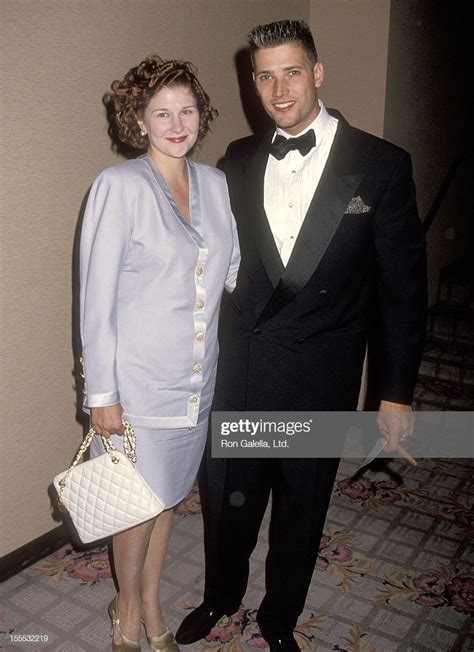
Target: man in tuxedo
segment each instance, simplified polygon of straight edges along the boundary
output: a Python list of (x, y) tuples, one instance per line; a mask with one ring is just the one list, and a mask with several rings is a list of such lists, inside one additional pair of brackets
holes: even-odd
[[(421, 357), (425, 327), (426, 283), (424, 238), (416, 207), (409, 155), (396, 146), (350, 126), (337, 111), (328, 111), (317, 96), (324, 74), (309, 27), (302, 21), (281, 21), (253, 29), (249, 36), (256, 91), (276, 126), (267, 134), (250, 136), (230, 144), (224, 161), (233, 211), (237, 221), (242, 259), (236, 286), (224, 316), (214, 410), (258, 411), (355, 410), (369, 330), (377, 323), (376, 366), (380, 430), (387, 441), (386, 450), (395, 451), (412, 429), (411, 401)], [(212, 459), (209, 452), (203, 463), (200, 485), (205, 527), (206, 579), (204, 602), (186, 617), (176, 634), (177, 641), (186, 644), (204, 637), (224, 614), (230, 615), (238, 609), (247, 587), (250, 558), (271, 492), (272, 508), (266, 571), (266, 593), (256, 619), (272, 651), (286, 652), (299, 649), (292, 633), (304, 605), (314, 567), (338, 463), (335, 459)], [(333, 433), (317, 433), (328, 438)]]

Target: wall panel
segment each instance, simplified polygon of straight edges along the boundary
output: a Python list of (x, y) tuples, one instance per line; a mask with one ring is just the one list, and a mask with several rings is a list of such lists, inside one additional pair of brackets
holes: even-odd
[(101, 99), (113, 79), (121, 76), (148, 53), (157, 53), (164, 57), (189, 59), (198, 66), (201, 80), (221, 114), (210, 136), (195, 157), (212, 165), (222, 156), (229, 141), (250, 132), (241, 104), (234, 62), (235, 53), (244, 46), (247, 30), (256, 24), (287, 17), (309, 18), (308, 0), (41, 0), (3, 0), (1, 4), (2, 125), (2, 244), (0, 373), (4, 384), (0, 430), (2, 453), (0, 460), (1, 503), (0, 556), (10, 552), (57, 526), (51, 516), (47, 488), (55, 473), (67, 466), (83, 432), (75, 420), (71, 334), (72, 273), (71, 264), (74, 234), (82, 201), (97, 172), (118, 160), (108, 137), (105, 112)]

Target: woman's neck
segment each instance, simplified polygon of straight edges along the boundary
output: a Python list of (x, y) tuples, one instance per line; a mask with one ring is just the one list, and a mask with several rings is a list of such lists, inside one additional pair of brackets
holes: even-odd
[(185, 157), (179, 158), (155, 156), (149, 152), (149, 155), (157, 166), (167, 186), (171, 193), (178, 208), (187, 223), (191, 223), (191, 217), (189, 203), (189, 183), (188, 170)]
[(155, 152), (149, 150), (148, 154), (157, 166), (160, 172), (165, 179), (171, 179), (179, 182), (187, 179), (187, 166), (185, 157), (179, 158), (175, 158), (168, 156), (161, 156)]

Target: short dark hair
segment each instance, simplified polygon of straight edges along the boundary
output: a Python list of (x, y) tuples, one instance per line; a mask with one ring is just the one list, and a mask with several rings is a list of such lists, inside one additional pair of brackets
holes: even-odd
[(210, 123), (219, 113), (212, 107), (208, 96), (197, 78), (197, 70), (191, 63), (177, 60), (164, 60), (156, 55), (150, 55), (137, 66), (130, 69), (123, 79), (114, 81), (111, 86), (115, 112), (115, 118), (120, 139), (127, 144), (138, 149), (146, 149), (148, 145), (148, 135), (142, 135), (136, 119), (142, 117), (146, 107), (156, 92), (166, 87), (181, 86), (190, 88), (196, 100), (200, 118), (198, 137), (198, 141), (202, 140), (208, 132)]
[(298, 42), (307, 54), (308, 58), (313, 65), (318, 62), (318, 56), (311, 30), (306, 22), (302, 20), (283, 20), (264, 25), (259, 25), (250, 31), (247, 38), (253, 63), (254, 65), (254, 54), (256, 51), (264, 48), (273, 47), (291, 42)]

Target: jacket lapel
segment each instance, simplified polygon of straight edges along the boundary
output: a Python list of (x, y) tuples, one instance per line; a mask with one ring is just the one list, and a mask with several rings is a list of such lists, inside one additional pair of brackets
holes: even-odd
[(273, 133), (269, 132), (261, 141), (251, 161), (248, 171), (248, 187), (244, 191), (251, 202), (249, 214), (253, 216), (255, 221), (250, 225), (259, 255), (273, 287), (277, 287), (285, 269), (280, 257), (264, 208), (264, 176), (269, 153), (268, 149)]
[(331, 165), (324, 175), (314, 196), (282, 278), (283, 283), (296, 294), (304, 287), (316, 270), (343, 217), (347, 207), (364, 177), (363, 173), (354, 174), (337, 177)]
[(288, 305), (303, 288), (315, 272), (343, 217), (347, 207), (364, 177), (364, 172), (349, 172), (352, 157), (350, 149), (346, 144), (350, 139), (346, 138), (348, 126), (342, 116), (338, 116), (340, 121), (336, 135), (326, 166), (303, 223), (290, 258), (274, 292), (262, 312), (258, 320), (259, 325), (271, 318)]

